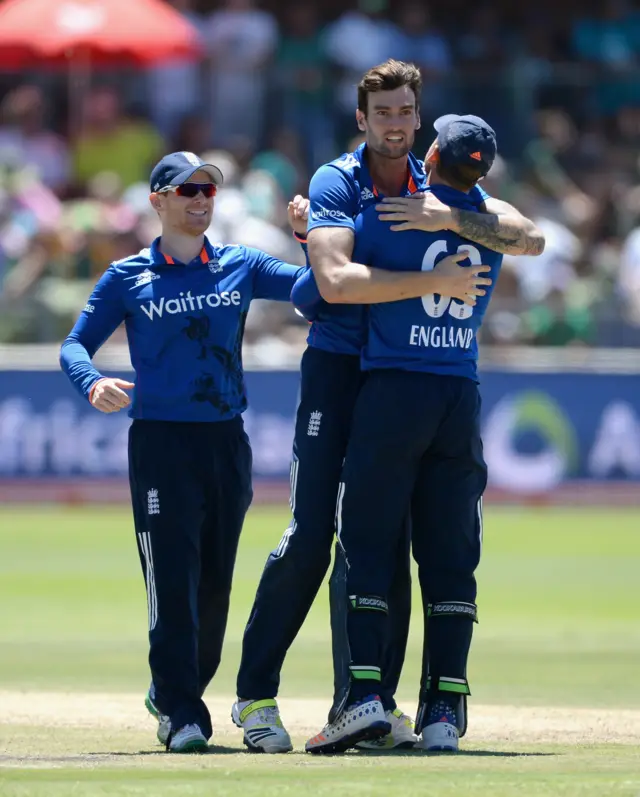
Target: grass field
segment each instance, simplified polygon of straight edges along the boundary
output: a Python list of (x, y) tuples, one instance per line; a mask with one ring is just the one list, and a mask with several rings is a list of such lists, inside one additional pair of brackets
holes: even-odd
[[(327, 592), (324, 588), (286, 662), (281, 693), (283, 717), (294, 736), (295, 753), (264, 758), (243, 752), (240, 736), (229, 720), (242, 633), (264, 558), (280, 537), (288, 517), (283, 510), (255, 508), (246, 524), (238, 562), (227, 641), (221, 669), (207, 696), (214, 720), (215, 738), (210, 756), (166, 756), (155, 743), (154, 728), (141, 703), (149, 680), (146, 664), (146, 604), (129, 513), (113, 509), (5, 509), (0, 510), (0, 797), (83, 795), (250, 795), (312, 794), (386, 795), (410, 790), (441, 795), (640, 795), (640, 575), (640, 513), (629, 510), (494, 510), (486, 513), (484, 558), (479, 571), (479, 617), (470, 666), (472, 696), (470, 729), (459, 757), (352, 753), (340, 758), (315, 759), (301, 752), (306, 736), (318, 731), (327, 712), (331, 680)], [(401, 707), (414, 713), (421, 641), (421, 612), (416, 592), (414, 624), (400, 694)]]

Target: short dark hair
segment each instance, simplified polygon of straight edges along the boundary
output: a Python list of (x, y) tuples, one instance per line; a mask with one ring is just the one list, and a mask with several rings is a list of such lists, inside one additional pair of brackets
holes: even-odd
[(485, 174), (484, 170), (480, 165), (476, 166), (471, 164), (459, 164), (448, 166), (443, 166), (438, 159), (435, 167), (437, 174), (454, 188), (458, 190), (466, 192), (470, 191)]
[(408, 85), (413, 91), (415, 98), (416, 111), (419, 111), (420, 94), (422, 87), (422, 77), (419, 69), (415, 64), (391, 59), (368, 70), (358, 84), (358, 109), (367, 116), (368, 109), (368, 94), (384, 91), (390, 91)]

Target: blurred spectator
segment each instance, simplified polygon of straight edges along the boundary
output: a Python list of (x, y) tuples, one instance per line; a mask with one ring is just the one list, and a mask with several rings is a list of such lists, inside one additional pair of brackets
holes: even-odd
[(613, 114), (622, 106), (640, 102), (640, 84), (634, 69), (638, 64), (640, 50), (637, 35), (637, 16), (632, 14), (630, 4), (625, 0), (603, 0), (596, 15), (579, 18), (575, 23), (572, 30), (572, 39), (573, 51), (582, 60), (599, 66), (600, 70), (597, 74), (597, 89), (593, 97), (593, 111), (604, 114)]
[[(196, 114), (202, 101), (203, 81), (199, 59), (174, 58), (155, 65), (148, 70), (148, 99), (152, 120), (163, 137), (168, 141), (176, 136), (183, 121), (187, 117)], [(194, 11), (195, 0), (170, 0), (171, 4), (200, 32), (204, 19)]]
[(276, 130), (271, 139), (271, 147), (259, 153), (251, 161), (250, 168), (268, 172), (274, 179), (278, 186), (282, 198), (290, 198), (297, 193), (306, 193), (305, 177), (307, 173), (302, 154), (303, 143), (295, 131), (287, 128)]
[(0, 106), (0, 163), (8, 163), (15, 166), (30, 165), (44, 184), (59, 193), (64, 193), (70, 179), (70, 167), (69, 150), (64, 140), (52, 131), (45, 128), (45, 102), (41, 89), (32, 85), (24, 85), (7, 94)]
[(171, 139), (170, 148), (171, 151), (186, 151), (198, 153), (202, 152), (210, 147), (211, 143), (210, 126), (210, 120), (208, 114), (204, 114), (201, 109), (200, 111), (187, 115), (182, 118), (174, 135)]
[[(442, 112), (479, 113), (497, 129), (501, 153), (482, 185), (490, 194), (509, 201), (538, 222), (548, 236), (544, 254), (537, 259), (507, 257), (482, 330), (482, 341), (493, 344), (640, 346), (640, 4), (615, 0), (509, 3), (499, 0), (474, 5), (467, 0), (450, 0), (446, 4), (401, 0), (319, 0), (281, 5), (272, 0), (171, 0), (200, 30), (210, 57), (199, 63), (170, 61), (143, 73), (149, 92), (134, 97), (130, 72), (118, 69), (100, 76), (111, 88), (93, 88), (85, 98), (81, 136), (71, 141), (48, 127), (65, 114), (68, 86), (62, 75), (46, 75), (47, 94), (20, 75), (3, 75), (0, 84), (0, 341), (52, 341), (66, 333), (94, 282), (111, 261), (149, 244), (158, 233), (158, 221), (149, 204), (148, 170), (163, 149), (191, 150), (220, 165), (225, 177), (209, 232), (213, 240), (257, 246), (286, 260), (301, 263), (305, 260), (286, 223), (286, 202), (296, 192), (306, 193), (310, 176), (320, 164), (362, 143), (355, 124), (356, 84), (365, 70), (391, 56), (418, 63), (424, 72), (423, 123), (416, 154), (432, 139), (431, 119)], [(302, 350), (306, 327), (286, 304), (257, 303), (247, 319), (246, 343), (265, 365), (281, 366)], [(139, 116), (122, 113), (121, 97), (136, 98)], [(70, 148), (76, 172), (70, 174)], [(196, 12), (211, 14), (203, 23)]]
[(535, 345), (552, 346), (562, 346), (592, 343), (594, 328), (593, 317), (588, 307), (582, 305), (572, 306), (563, 292), (558, 289), (549, 294), (545, 303), (536, 305), (526, 313), (527, 340)]
[(276, 21), (271, 14), (257, 9), (253, 0), (225, 0), (224, 8), (211, 14), (203, 27), (202, 32), (210, 53), (211, 73), (211, 112), (213, 139), (217, 147), (233, 148), (237, 139), (245, 140), (253, 150), (260, 144), (267, 109), (265, 105), (270, 64), (278, 43), (278, 29)]
[(633, 28), (630, 5), (626, 0), (604, 0), (595, 15), (577, 18), (572, 30), (572, 41), (575, 54), (583, 60), (603, 64), (615, 69), (624, 69), (633, 65), (638, 55), (633, 38)]
[(508, 66), (511, 62), (514, 48), (514, 35), (505, 25), (503, 17), (496, 6), (490, 2), (473, 7), (461, 22), (462, 35), (457, 37), (457, 54), (461, 68), (459, 75), (459, 91), (464, 112), (489, 117), (506, 150), (510, 141), (518, 136), (511, 98)]
[(149, 171), (161, 156), (165, 146), (161, 137), (152, 125), (144, 120), (128, 118), (123, 115), (118, 94), (115, 89), (103, 87), (91, 90), (85, 98), (81, 133), (73, 146), (74, 175), (77, 182), (83, 185), (100, 173), (105, 171), (114, 172), (120, 179), (124, 188), (136, 182), (148, 180)]
[(333, 95), (337, 112), (342, 116), (342, 132), (352, 136), (357, 98), (356, 86), (365, 71), (371, 67), (397, 55), (398, 29), (386, 16), (388, 5), (387, 0), (358, 0), (356, 10), (346, 10), (336, 21), (329, 25), (326, 31), (326, 51), (331, 62), (337, 70), (337, 80), (333, 86)]
[(640, 225), (627, 236), (622, 249), (620, 261), (620, 268), (617, 285), (617, 289), (627, 316), (628, 321), (634, 325), (640, 327)]
[(527, 304), (540, 305), (555, 291), (566, 292), (576, 276), (575, 265), (582, 253), (579, 239), (564, 225), (549, 218), (538, 216), (533, 219), (545, 235), (546, 242), (544, 252), (533, 261), (525, 256), (505, 257), (505, 265), (513, 269), (518, 277), (520, 293)]
[(432, 25), (430, 10), (427, 5), (419, 0), (406, 0), (400, 7), (397, 13), (399, 27), (396, 54), (397, 58), (413, 62), (420, 67), (424, 82), (421, 100), (421, 112), (424, 122), (430, 122), (457, 105), (451, 92), (451, 87), (447, 81), (452, 65), (452, 54), (447, 40), (443, 34)]
[(465, 20), (461, 21), (464, 33), (458, 39), (457, 45), (459, 58), (462, 64), (477, 70), (484, 70), (502, 65), (505, 61), (508, 55), (511, 38), (505, 28), (502, 17), (496, 6), (490, 3), (483, 3), (471, 8)]
[(524, 150), (524, 162), (532, 171), (532, 176), (539, 187), (545, 191), (557, 203), (564, 219), (572, 223), (581, 224), (589, 223), (593, 219), (597, 209), (594, 200), (583, 192), (568, 173), (575, 173), (586, 165), (582, 156), (578, 132), (573, 122), (564, 111), (556, 110), (540, 112), (537, 118), (539, 135), (530, 141)]
[(331, 99), (329, 63), (320, 29), (316, 4), (312, 2), (303, 3), (294, 2), (287, 8), (284, 33), (281, 40), (276, 60), (278, 101), (282, 103), (282, 123), (297, 134), (302, 141), (307, 171), (312, 171), (315, 165), (331, 160), (335, 155), (334, 133), (332, 116), (327, 112)]

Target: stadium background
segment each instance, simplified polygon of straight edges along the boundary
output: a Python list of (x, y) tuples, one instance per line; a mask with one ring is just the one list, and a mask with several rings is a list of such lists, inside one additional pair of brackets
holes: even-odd
[[(32, 59), (15, 66), (0, 46), (0, 369), (0, 496), (81, 498), (100, 495), (95, 479), (107, 478), (112, 497), (125, 495), (124, 419), (98, 416), (76, 399), (57, 370), (57, 348), (107, 263), (147, 244), (158, 232), (145, 181), (150, 167), (162, 151), (188, 148), (215, 160), (226, 175), (210, 232), (213, 239), (255, 245), (292, 262), (302, 262), (301, 253), (286, 227), (286, 201), (296, 192), (305, 193), (312, 170), (354, 144), (355, 82), (364, 69), (392, 55), (419, 63), (425, 75), (418, 154), (431, 142), (431, 121), (443, 112), (472, 112), (484, 116), (498, 131), (501, 155), (483, 185), (491, 194), (511, 201), (543, 228), (548, 242), (541, 258), (508, 257), (482, 331), (485, 432), (495, 498), (547, 495), (555, 500), (638, 501), (640, 455), (640, 5), (622, 0), (587, 3), (434, 3), (375, 0), (294, 4), (173, 0), (174, 8), (196, 27), (202, 54), (194, 60), (168, 53), (143, 67), (133, 59), (106, 62), (94, 53), (79, 74)], [(296, 372), (307, 326), (286, 305), (256, 301), (248, 320), (245, 347), (252, 407), (247, 417), (254, 444), (259, 497), (283, 497), (286, 480), (296, 388)], [(130, 368), (121, 329), (100, 355), (100, 363), (121, 373)], [(68, 0), (69, 14), (93, 3)], [(144, 55), (154, 49), (141, 32)]]
[[(476, 797), (639, 795), (640, 693), (637, 688), (640, 527), (640, 7), (637, 2), (563, 0), (408, 2), (324, 0), (320, 3), (173, 1), (177, 10), (197, 25), (205, 56), (200, 60), (175, 59), (141, 26), (142, 57), (161, 52), (153, 67), (72, 57), (68, 69), (41, 59), (9, 64), (2, 42), (5, 2), (0, 2), (0, 794), (4, 797), (161, 793), (169, 797), (216, 795), (351, 794), (386, 795), (411, 790)], [(498, 131), (501, 155), (484, 184), (489, 192), (512, 202), (544, 228), (548, 245), (540, 258), (507, 258), (482, 334), (483, 432), (492, 480), (485, 507), (484, 555), (479, 571), (480, 615), (470, 665), (473, 700), (466, 754), (452, 759), (353, 755), (338, 762), (246, 756), (228, 717), (244, 628), (263, 563), (288, 523), (288, 469), (298, 367), (307, 328), (287, 305), (256, 301), (249, 317), (244, 350), (250, 406), (246, 419), (255, 454), (256, 501), (242, 535), (223, 662), (207, 697), (214, 718), (216, 754), (198, 761), (162, 757), (141, 701), (147, 686), (145, 597), (135, 549), (126, 484), (126, 416), (96, 413), (76, 396), (56, 365), (60, 343), (107, 263), (149, 243), (159, 230), (148, 205), (147, 171), (163, 150), (190, 149), (211, 158), (226, 173), (210, 232), (213, 239), (254, 245), (298, 263), (302, 256), (286, 227), (285, 203), (295, 191), (305, 192), (312, 169), (353, 145), (355, 84), (362, 71), (390, 56), (415, 60), (426, 74), (418, 155), (431, 140), (430, 121), (442, 112), (481, 113)], [(298, 752), (323, 721), (332, 684), (327, 591), (323, 589), (284, 666), (280, 704)], [(420, 598), (416, 588), (408, 656), (398, 696), (403, 709), (414, 712), (422, 641)], [(96, 358), (105, 372), (127, 376), (130, 366), (121, 329)], [(49, 0), (72, 26), (117, 0)], [(55, 33), (32, 15), (26, 30), (30, 41)]]

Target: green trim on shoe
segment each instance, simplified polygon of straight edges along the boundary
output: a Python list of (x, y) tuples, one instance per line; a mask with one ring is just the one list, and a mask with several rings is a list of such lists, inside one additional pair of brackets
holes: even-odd
[(173, 754), (192, 753), (205, 753), (209, 751), (209, 743), (198, 740), (193, 740), (188, 742), (187, 742), (179, 749), (168, 748), (168, 752)]
[(159, 721), (159, 717), (160, 715), (158, 711), (152, 701), (150, 697), (149, 692), (145, 697), (144, 703), (147, 710), (152, 717)]

